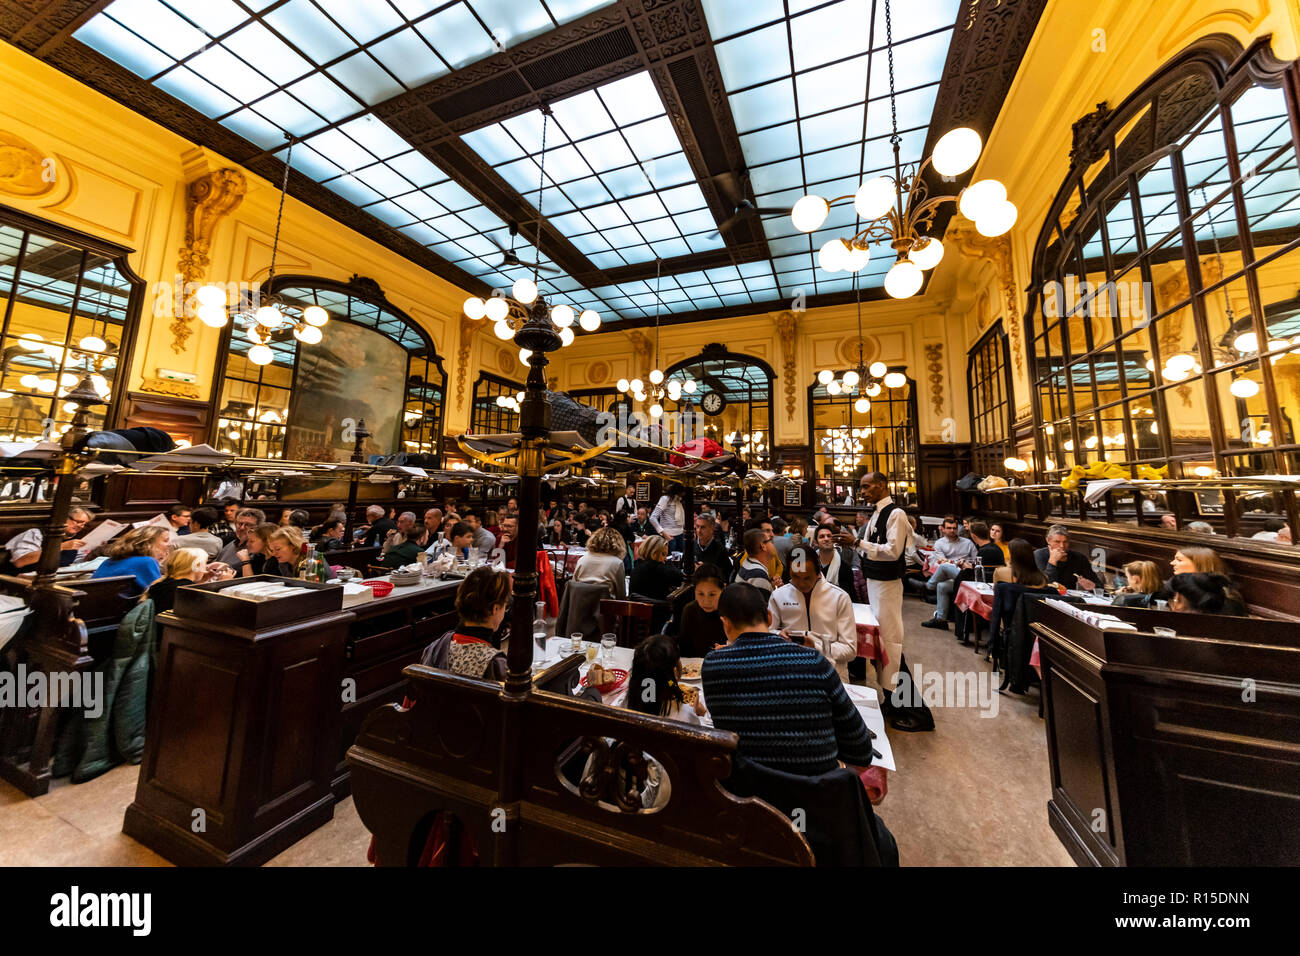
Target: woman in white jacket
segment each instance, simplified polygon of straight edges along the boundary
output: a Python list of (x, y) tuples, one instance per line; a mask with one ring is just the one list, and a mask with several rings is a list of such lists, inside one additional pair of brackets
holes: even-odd
[(667, 488), (667, 493), (662, 496), (649, 517), (650, 523), (659, 534), (669, 541), (670, 550), (679, 551), (683, 549), (686, 526), (686, 515), (682, 497), (684, 490), (683, 486), (674, 482)]
[(819, 650), (830, 659), (844, 683), (849, 681), (848, 663), (857, 656), (857, 631), (851, 598), (846, 592), (821, 576), (816, 554), (804, 547), (796, 547), (791, 550), (789, 569), (790, 583), (774, 590), (769, 601), (773, 629), (779, 631), (781, 636), (800, 641), (791, 635), (801, 631), (806, 635), (801, 642)]

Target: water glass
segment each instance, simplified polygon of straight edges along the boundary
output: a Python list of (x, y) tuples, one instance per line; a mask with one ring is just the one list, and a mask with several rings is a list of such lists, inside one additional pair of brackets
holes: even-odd
[(570, 641), (570, 653), (577, 654), (582, 652), (582, 632), (575, 632), (571, 634)]
[(601, 638), (602, 656), (602, 660), (607, 664), (612, 664), (612, 652), (617, 643), (617, 636), (613, 633), (604, 633)]

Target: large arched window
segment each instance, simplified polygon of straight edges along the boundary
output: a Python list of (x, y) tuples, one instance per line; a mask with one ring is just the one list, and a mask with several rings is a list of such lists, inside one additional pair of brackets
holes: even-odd
[(288, 329), (277, 333), (271, 345), (275, 360), (260, 367), (246, 358), (252, 343), (242, 330), (228, 327), (223, 345), (224, 362), (214, 448), (252, 457), (318, 461), (346, 461), (353, 452), (352, 424), (363, 419), (369, 434), (362, 449), (369, 456), (385, 456), (398, 453), (440, 455), (446, 376), (430, 336), (414, 320), (391, 304), (372, 280), (355, 277), (347, 284), (303, 276), (277, 277), (268, 292), (281, 298), (290, 316), (313, 304), (323, 307), (329, 315), (320, 344), (301, 344)]
[[(1125, 465), (1169, 465), (1170, 478), (1229, 477), (1300, 472), (1300, 330), (1295, 302), (1300, 284), (1300, 171), (1293, 132), (1300, 117), (1295, 96), (1297, 67), (1274, 60), (1264, 39), (1245, 52), (1230, 38), (1213, 35), (1180, 54), (1112, 112), (1104, 107), (1077, 123), (1070, 170), (1035, 245), (1028, 328), (1037, 442), (1034, 466), (1041, 478), (1054, 483), (1072, 466), (1103, 460)], [(1252, 504), (1208, 492), (1195, 498), (1202, 517), (1222, 516), (1231, 532), (1260, 503), (1297, 517), (1292, 492)]]
[(6, 207), (0, 207), (0, 398), (0, 442), (56, 441), (70, 425), (72, 414), (64, 397), (87, 373), (106, 404), (90, 408), (89, 423), (91, 429), (114, 427), (121, 415), (121, 397), (145, 284), (126, 263), (129, 250), (44, 222)]
[[(840, 503), (851, 497), (856, 501), (861, 475), (875, 470), (889, 477), (892, 496), (902, 505), (916, 504), (917, 489), (918, 425), (914, 382), (908, 377), (904, 385), (892, 388), (876, 384), (863, 393), (839, 391), (833, 395), (816, 379), (808, 388), (809, 430), (819, 502)], [(866, 412), (857, 412), (856, 402), (865, 397), (869, 403)], [(849, 369), (832, 370), (838, 379)], [(890, 372), (906, 372), (902, 366), (890, 368)]]
[(729, 352), (723, 344), (708, 344), (700, 355), (675, 363), (665, 370), (665, 381), (696, 382), (696, 391), (684, 392), (679, 406), (684, 408), (689, 400), (693, 411), (704, 413), (704, 433), (732, 451), (730, 440), (745, 448), (743, 455), (752, 464), (769, 467), (772, 461), (773, 386), (774, 372), (765, 361), (753, 356)]

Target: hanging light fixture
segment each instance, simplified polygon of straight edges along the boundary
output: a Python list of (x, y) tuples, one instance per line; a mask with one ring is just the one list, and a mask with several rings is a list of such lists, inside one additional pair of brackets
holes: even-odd
[[(299, 341), (308, 345), (319, 344), (323, 338), (322, 328), (329, 320), (329, 312), (315, 304), (299, 310), (286, 304), (276, 292), (262, 295), (261, 290), (271, 288), (275, 276), (279, 242), (294, 139), (287, 136), (289, 145), (286, 153), (270, 263), (267, 278), (253, 299), (241, 302), (235, 316), (243, 319), (246, 336), (254, 343), (247, 351), (247, 359), (258, 366), (271, 363), (275, 356), (269, 344), (280, 333), (290, 333)], [(218, 285), (208, 284), (197, 290), (195, 297), (198, 304), (196, 314), (203, 323), (214, 328), (223, 328), (227, 323), (227, 292)]]
[(968, 171), (978, 159), (983, 145), (978, 132), (967, 127), (954, 128), (939, 139), (930, 157), (904, 168), (900, 157), (901, 138), (898, 132), (890, 0), (885, 0), (885, 11), (894, 166), (894, 176), (880, 175), (862, 183), (854, 194), (828, 199), (809, 193), (798, 200), (791, 210), (792, 223), (802, 232), (811, 233), (822, 227), (833, 206), (852, 200), (856, 213), (866, 226), (850, 238), (833, 238), (822, 244), (817, 257), (819, 267), (830, 272), (859, 270), (869, 262), (871, 244), (888, 241), (897, 256), (885, 279), (885, 291), (893, 298), (908, 298), (920, 290), (926, 273), (943, 259), (944, 247), (939, 238), (927, 235), (940, 205), (954, 201), (963, 215), (974, 221), (979, 234), (991, 237), (1002, 235), (1014, 225), (1018, 214), (1015, 205), (1008, 201), (1005, 187), (998, 180), (984, 180), (971, 184), (958, 196), (947, 195), (930, 197), (922, 176), (928, 165), (943, 177), (953, 177)]
[(858, 363), (856, 368), (848, 370), (837, 381), (835, 372), (829, 368), (818, 371), (817, 380), (831, 396), (846, 395), (858, 395), (852, 404), (855, 412), (866, 415), (870, 409), (870, 399), (880, 394), (882, 385), (889, 388), (898, 388), (906, 385), (906, 376), (901, 372), (891, 372), (883, 362), (877, 361), (866, 365), (863, 344), (861, 291), (855, 274), (854, 284), (857, 312), (858, 338)]
[[(561, 348), (571, 345), (576, 337), (572, 329), (575, 319), (575, 309), (565, 303), (549, 306), (538, 287), (541, 268), (541, 242), (543, 198), (545, 182), (545, 157), (548, 122), (553, 111), (544, 103), (540, 109), (543, 119), (539, 168), (539, 184), (537, 206), (537, 231), (535, 243), (538, 259), (531, 263), (534, 274), (516, 279), (512, 284), (509, 297), (498, 291), (485, 300), (478, 297), (470, 297), (463, 304), (463, 312), (469, 318), (476, 321), (485, 317), (494, 323), (493, 333), (503, 341), (512, 339), (534, 313), (548, 316), (551, 324), (559, 333)], [(576, 316), (579, 327), (588, 332), (598, 331), (602, 319), (594, 310), (586, 309)], [(531, 265), (513, 258), (513, 240), (518, 226), (512, 222), (510, 228), (512, 243), (506, 261), (514, 265)], [(521, 349), (521, 362), (527, 367), (528, 361), (522, 354), (527, 349)]]
[(657, 420), (662, 417), (664, 411), (663, 400), (680, 401), (683, 391), (690, 395), (696, 391), (697, 385), (693, 380), (665, 382), (665, 373), (659, 368), (661, 259), (656, 258), (655, 309), (654, 323), (655, 331), (655, 351), (654, 366), (647, 376), (649, 383), (649, 391), (643, 391), (645, 384), (639, 378), (631, 380), (621, 379), (617, 382), (618, 390), (640, 402), (650, 399), (652, 403), (648, 410), (652, 419)]

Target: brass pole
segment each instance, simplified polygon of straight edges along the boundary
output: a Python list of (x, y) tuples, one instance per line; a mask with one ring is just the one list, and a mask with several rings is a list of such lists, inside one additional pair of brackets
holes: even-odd
[(70, 427), (61, 440), (62, 452), (55, 469), (58, 477), (52, 504), (49, 523), (44, 531), (41, 555), (37, 567), (36, 588), (52, 586), (61, 563), (62, 544), (66, 536), (66, 523), (76, 485), (75, 474), (89, 457), (74, 450), (75, 446), (90, 433), (87, 423), (89, 406), (106, 404), (95, 390), (88, 371), (76, 388), (65, 397), (77, 405)]

